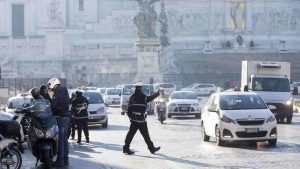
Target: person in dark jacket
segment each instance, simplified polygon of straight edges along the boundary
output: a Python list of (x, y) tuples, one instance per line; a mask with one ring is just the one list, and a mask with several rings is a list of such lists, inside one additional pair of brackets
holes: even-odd
[(43, 85), (40, 86), (40, 95), (42, 95), (44, 99), (47, 99), (50, 103), (51, 101), (51, 100), (50, 96), (48, 92), (48, 87), (47, 86), (43, 84)]
[(69, 165), (69, 160), (68, 156), (69, 152), (68, 143), (68, 128), (70, 120), (69, 105), (69, 96), (68, 91), (66, 87), (62, 87), (60, 82), (58, 78), (53, 78), (48, 81), (48, 87), (54, 92), (53, 96), (51, 100), (51, 108), (53, 113), (56, 118), (58, 126), (59, 131), (59, 135), (58, 152), (57, 158), (55, 163), (54, 166), (59, 167), (65, 166)]
[(88, 119), (88, 114), (87, 110), (88, 106), (88, 100), (83, 96), (81, 91), (76, 91), (76, 93), (75, 97), (72, 101), (72, 107), (71, 109), (73, 113), (77, 128), (78, 132), (78, 139), (77, 143), (80, 144), (81, 144), (81, 139), (82, 129), (85, 135), (86, 141), (88, 144), (89, 142), (89, 138), (88, 123), (87, 125)]
[(137, 130), (139, 130), (143, 137), (151, 153), (153, 154), (161, 148), (159, 147), (154, 147), (154, 145), (150, 138), (147, 125), (147, 120), (146, 122), (147, 115), (145, 112), (147, 107), (147, 103), (151, 102), (152, 101), (159, 96), (159, 91), (150, 96), (147, 96), (142, 92), (143, 86), (141, 83), (135, 85), (136, 88), (134, 93), (130, 96), (129, 101), (127, 113), (131, 122), (129, 131), (128, 132), (125, 140), (125, 144), (123, 147), (123, 153), (129, 155), (133, 154), (135, 153), (128, 148), (130, 148), (130, 144)]
[(70, 102), (70, 107), (69, 105), (71, 115), (70, 118), (69, 134), (71, 135), (71, 139), (73, 140), (75, 138), (76, 124), (74, 117), (74, 114), (72, 110), (72, 102), (75, 97), (75, 93), (74, 91), (71, 95)]

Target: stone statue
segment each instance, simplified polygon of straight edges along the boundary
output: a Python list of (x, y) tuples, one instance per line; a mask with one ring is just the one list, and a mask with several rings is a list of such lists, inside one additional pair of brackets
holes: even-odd
[(157, 18), (157, 14), (154, 7), (154, 3), (160, 0), (136, 0), (139, 4), (139, 11), (135, 17), (133, 19), (134, 22), (137, 27), (138, 31), (138, 35), (141, 37), (151, 37), (156, 36), (155, 33), (156, 24)]
[(243, 29), (243, 22), (245, 17), (244, 10), (244, 6), (243, 8), (242, 3), (236, 3), (232, 9), (231, 10), (231, 17), (233, 21), (234, 30), (238, 31), (242, 31)]
[(53, 0), (48, 6), (47, 11), (48, 9), (49, 21), (49, 26), (62, 26), (63, 22), (61, 15), (61, 12), (59, 12), (59, 2), (55, 0)]

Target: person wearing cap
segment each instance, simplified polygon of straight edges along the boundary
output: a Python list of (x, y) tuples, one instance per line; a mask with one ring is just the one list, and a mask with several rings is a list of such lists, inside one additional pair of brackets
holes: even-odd
[(66, 87), (61, 86), (60, 80), (57, 78), (53, 78), (48, 81), (48, 85), (49, 89), (53, 91), (54, 93), (50, 103), (51, 103), (51, 108), (53, 113), (56, 118), (58, 126), (59, 133), (58, 138), (59, 139), (58, 144), (58, 153), (56, 161), (54, 164), (55, 167), (60, 167), (69, 165), (69, 160), (68, 156), (69, 152), (68, 143), (68, 129), (70, 121), (69, 102), (69, 96), (68, 91)]
[(88, 104), (89, 104), (87, 99), (83, 96), (81, 91), (76, 91), (75, 97), (72, 101), (72, 105), (71, 109), (73, 113), (75, 121), (77, 127), (78, 135), (78, 139), (77, 143), (80, 144), (81, 144), (81, 138), (82, 130), (83, 130), (86, 140), (87, 143), (89, 143), (89, 139), (88, 120), (88, 110), (87, 112)]
[(139, 130), (143, 137), (148, 147), (149, 151), (153, 154), (159, 150), (160, 150), (160, 147), (155, 147), (153, 143), (150, 138), (147, 125), (147, 121), (146, 120), (147, 116), (146, 112), (147, 104), (148, 103), (152, 101), (160, 95), (159, 91), (150, 96), (146, 96), (143, 92), (143, 84), (141, 83), (137, 83), (139, 84), (135, 84), (135, 89), (134, 93), (130, 96), (129, 101), (127, 112), (128, 115), (131, 123), (130, 127), (125, 140), (125, 144), (123, 147), (123, 153), (129, 155), (133, 154), (135, 153), (128, 148), (130, 148), (130, 144), (137, 130)]

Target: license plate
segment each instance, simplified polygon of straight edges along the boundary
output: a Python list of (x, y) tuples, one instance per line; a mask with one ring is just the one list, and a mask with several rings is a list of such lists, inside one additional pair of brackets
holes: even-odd
[(185, 107), (184, 107), (180, 109), (183, 111), (185, 111), (189, 109)]
[(257, 128), (246, 128), (245, 131), (247, 133), (256, 133), (260, 130)]

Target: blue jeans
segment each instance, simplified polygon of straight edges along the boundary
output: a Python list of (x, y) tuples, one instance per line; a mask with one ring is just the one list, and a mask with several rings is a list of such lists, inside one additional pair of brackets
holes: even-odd
[(56, 117), (57, 122), (59, 131), (58, 139), (58, 152), (57, 159), (56, 161), (60, 163), (68, 163), (68, 156), (69, 152), (68, 141), (68, 129), (70, 121), (70, 119), (69, 117), (65, 117), (59, 118), (61, 117)]

